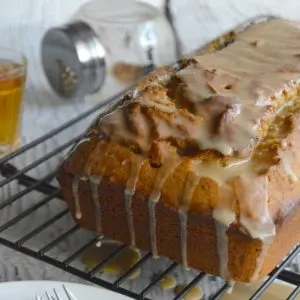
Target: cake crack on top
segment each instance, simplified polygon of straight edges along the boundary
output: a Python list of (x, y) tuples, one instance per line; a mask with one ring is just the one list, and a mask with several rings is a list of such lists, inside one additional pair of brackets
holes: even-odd
[[(283, 93), (292, 89), (297, 89), (297, 82), (300, 72), (297, 43), (298, 32), (293, 30), (293, 25), (276, 20), (254, 25), (237, 36), (235, 42), (215, 53), (200, 56), (190, 60), (177, 70), (170, 68), (166, 69), (156, 76), (156, 80), (149, 79), (142, 83), (136, 96), (127, 101), (116, 111), (102, 119), (102, 129), (112, 138), (133, 143), (139, 146), (142, 151), (149, 151), (150, 144), (156, 140), (168, 140), (179, 148), (191, 143), (197, 146), (199, 152), (207, 149), (216, 150), (226, 156), (241, 155), (249, 155), (255, 146), (267, 133), (267, 129), (279, 110), (287, 104)], [(278, 42), (285, 38), (289, 33), (295, 42), (288, 45)], [(172, 92), (172, 99), (168, 95), (171, 88)], [(282, 28), (277, 32), (279, 22)], [(125, 122), (120, 122), (122, 114)], [(164, 82), (159, 82), (162, 77)]]

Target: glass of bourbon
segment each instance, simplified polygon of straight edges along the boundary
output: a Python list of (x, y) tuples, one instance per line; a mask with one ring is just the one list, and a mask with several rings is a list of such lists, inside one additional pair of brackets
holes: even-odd
[(22, 100), (26, 74), (26, 59), (22, 54), (10, 49), (0, 49), (0, 157), (5, 155), (15, 150), (19, 146), (20, 140), (20, 129), (22, 105)]

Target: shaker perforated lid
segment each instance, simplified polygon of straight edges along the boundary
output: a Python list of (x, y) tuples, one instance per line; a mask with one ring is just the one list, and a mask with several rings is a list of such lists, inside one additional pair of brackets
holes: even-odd
[(67, 98), (76, 98), (95, 93), (100, 89), (104, 82), (105, 76), (105, 50), (98, 37), (90, 26), (84, 22), (77, 21), (61, 27), (53, 28), (46, 32), (42, 42), (42, 62), (47, 79), (54, 90), (61, 96)]

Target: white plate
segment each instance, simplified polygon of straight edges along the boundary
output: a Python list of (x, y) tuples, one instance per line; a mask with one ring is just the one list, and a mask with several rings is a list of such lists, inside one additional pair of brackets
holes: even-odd
[(11, 300), (35, 300), (35, 295), (42, 297), (41, 299), (46, 300), (45, 291), (48, 291), (50, 295), (54, 297), (53, 288), (57, 290), (58, 294), (61, 294), (61, 300), (68, 300), (68, 298), (63, 291), (63, 285), (65, 285), (70, 292), (76, 297), (76, 300), (92, 299), (107, 300), (105, 299), (116, 300), (125, 300), (130, 298), (109, 291), (104, 289), (78, 284), (50, 281), (21, 281), (17, 282), (0, 283), (0, 299)]

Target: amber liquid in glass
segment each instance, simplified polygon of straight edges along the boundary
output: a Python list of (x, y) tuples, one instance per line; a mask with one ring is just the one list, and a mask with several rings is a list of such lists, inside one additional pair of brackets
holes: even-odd
[(18, 146), (19, 140), (19, 131), (21, 115), (21, 111), (22, 97), (24, 88), (25, 76), (22, 66), (18, 64), (8, 60), (0, 60), (0, 156), (12, 151)]

